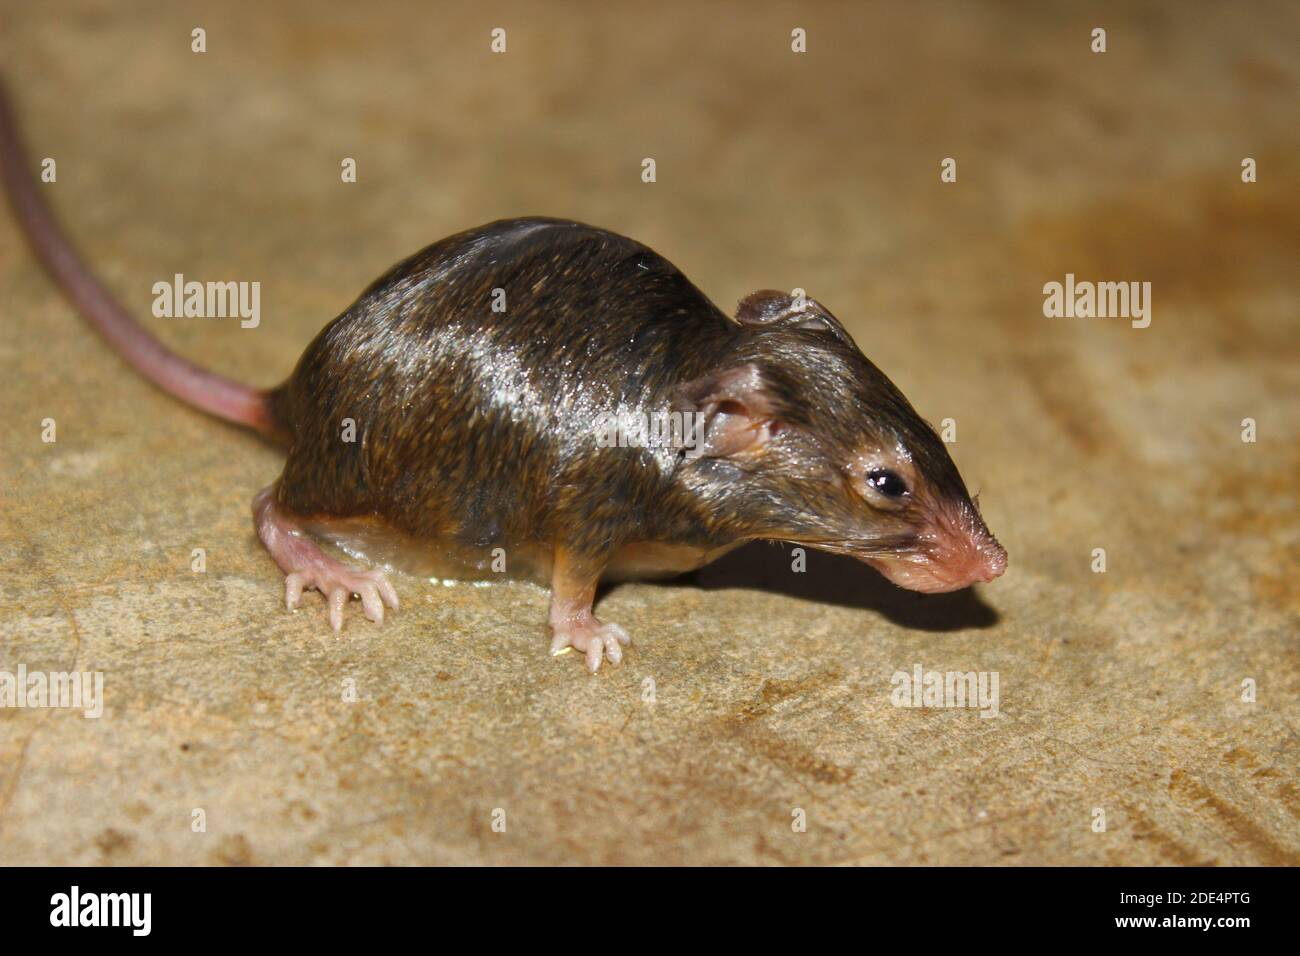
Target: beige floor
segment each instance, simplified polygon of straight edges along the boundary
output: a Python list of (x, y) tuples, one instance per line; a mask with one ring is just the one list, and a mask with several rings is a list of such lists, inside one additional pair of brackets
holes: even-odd
[[(259, 385), (283, 379), (308, 339), (392, 261), (443, 235), (496, 217), (540, 213), (587, 220), (646, 240), (725, 306), (753, 288), (802, 286), (831, 306), (929, 419), (957, 419), (955, 456), (1012, 558), (1008, 575), (977, 593), (928, 598), (892, 590), (864, 567), (816, 555), (798, 577), (778, 548), (744, 551), (690, 582), (616, 587), (602, 607), (638, 639), (627, 663), (591, 679), (575, 660), (546, 657), (545, 592), (525, 585), (443, 586), (399, 578), (403, 610), (380, 628), (356, 619), (335, 639), (316, 600), (294, 616), (280, 606), (280, 576), (253, 537), (247, 502), (280, 468), (274, 449), (175, 404), (132, 376), (74, 317), (0, 217), (0, 669), (103, 671), (107, 711), (96, 721), (65, 710), (0, 710), (0, 863), (1288, 863), (1300, 861), (1297, 785), (1300, 353), (1300, 9), (1294, 4), (1022, 5), (782, 4), (494, 8), (305, 3), (282, 14), (154, 4), (3, 5), (2, 60), (36, 157), (57, 158), (53, 203), (112, 288), (147, 318), (153, 283), (173, 276), (261, 281), (263, 324), (147, 319), (180, 352)], [(1042, 285), (1065, 276), (1153, 283), (1152, 323), (1043, 317)], [(914, 668), (999, 673), (1001, 716), (891, 706), (891, 674)], [(488, 52), (491, 27), (507, 27), (507, 54)], [(358, 159), (359, 182), (338, 182), (343, 156)], [(1108, 53), (1089, 52), (1092, 27), (1107, 28)], [(939, 183), (942, 158), (957, 158), (958, 182)], [(808, 30), (808, 53), (788, 52), (795, 26)], [(1240, 182), (1242, 157), (1258, 160), (1258, 183)], [(189, 52), (193, 27), (207, 29), (207, 54)], [(645, 156), (657, 159), (657, 183), (639, 181)], [(206, 549), (207, 573), (190, 571), (192, 548)], [(1107, 573), (1090, 571), (1093, 548), (1107, 550)], [(1258, 442), (1239, 440), (1246, 417), (1257, 420)], [(40, 441), (44, 418), (57, 421), (57, 443)]]

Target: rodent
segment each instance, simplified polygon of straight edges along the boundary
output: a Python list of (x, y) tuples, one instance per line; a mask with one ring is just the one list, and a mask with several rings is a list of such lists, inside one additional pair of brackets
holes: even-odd
[[(391, 268), (313, 340), (284, 385), (262, 392), (199, 368), (167, 350), (117, 304), (70, 248), (29, 176), (11, 108), (0, 90), (0, 171), (15, 214), (39, 259), (89, 323), (143, 376), (195, 407), (285, 443), (285, 471), (253, 501), (256, 532), (286, 576), (286, 604), (295, 609), (305, 588), (325, 595), (336, 632), (351, 595), (376, 623), (399, 599), (383, 570), (353, 568), (324, 553), (310, 532), (336, 538), (357, 553), (385, 562), (399, 554), (438, 553), (482, 569), (502, 554), (550, 577), (552, 653), (578, 649), (594, 673), (604, 659), (620, 663), (628, 635), (594, 617), (592, 602), (602, 576), (688, 571), (749, 540), (778, 539), (861, 558), (903, 587), (935, 593), (993, 580), (1006, 567), (1006, 553), (989, 531), (943, 443), (889, 379), (863, 356), (841, 323), (821, 304), (773, 291), (754, 292), (728, 317), (667, 260), (633, 240), (573, 221), (536, 218), (499, 221), (437, 242)], [(645, 447), (623, 447), (597, 438), (618, 412), (690, 422), (692, 427), (650, 435)], [(355, 442), (342, 439), (345, 418), (355, 422)]]

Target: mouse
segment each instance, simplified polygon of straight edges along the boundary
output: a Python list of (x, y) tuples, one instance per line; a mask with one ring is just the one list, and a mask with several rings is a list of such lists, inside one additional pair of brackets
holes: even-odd
[(315, 336), (284, 383), (265, 390), (238, 383), (173, 353), (117, 303), (67, 240), (31, 175), (9, 99), (0, 90), (0, 173), (15, 217), (36, 256), (82, 317), (137, 372), (184, 403), (276, 441), (287, 455), (281, 475), (252, 499), (255, 533), (283, 575), (284, 604), (292, 612), (313, 589), (324, 598), (336, 633), (353, 599), (376, 625), (400, 607), (393, 570), (451, 568), (466, 576), (519, 575), (548, 583), (550, 654), (578, 653), (590, 671), (623, 661), (630, 635), (593, 612), (601, 581), (683, 574), (753, 540), (786, 542), (860, 559), (903, 588), (934, 594), (989, 582), (1004, 573), (1008, 556), (986, 525), (943, 441), (821, 301), (776, 290), (754, 291), (727, 315), (665, 258), (633, 239), (575, 221), (538, 217), (499, 220), (437, 241), (390, 268)]

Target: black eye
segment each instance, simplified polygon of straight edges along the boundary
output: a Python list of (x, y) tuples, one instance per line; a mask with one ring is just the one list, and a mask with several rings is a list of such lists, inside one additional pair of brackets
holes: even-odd
[(896, 499), (906, 495), (908, 490), (906, 484), (902, 478), (891, 470), (878, 469), (870, 472), (867, 476), (868, 483), (887, 498)]

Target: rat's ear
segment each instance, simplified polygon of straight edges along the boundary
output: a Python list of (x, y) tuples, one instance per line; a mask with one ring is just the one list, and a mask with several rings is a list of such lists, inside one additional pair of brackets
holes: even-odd
[(804, 328), (830, 331), (847, 344), (853, 344), (851, 338), (838, 319), (817, 301), (806, 297), (799, 298), (778, 290), (761, 290), (752, 293), (741, 300), (737, 307), (736, 318), (740, 324), (751, 327), (775, 329), (782, 328)]
[(686, 449), (695, 456), (726, 457), (760, 447), (780, 430), (778, 402), (760, 367), (753, 362), (713, 372), (680, 385), (674, 395), (674, 410), (693, 414), (691, 427), (686, 428), (687, 439), (694, 439)]

